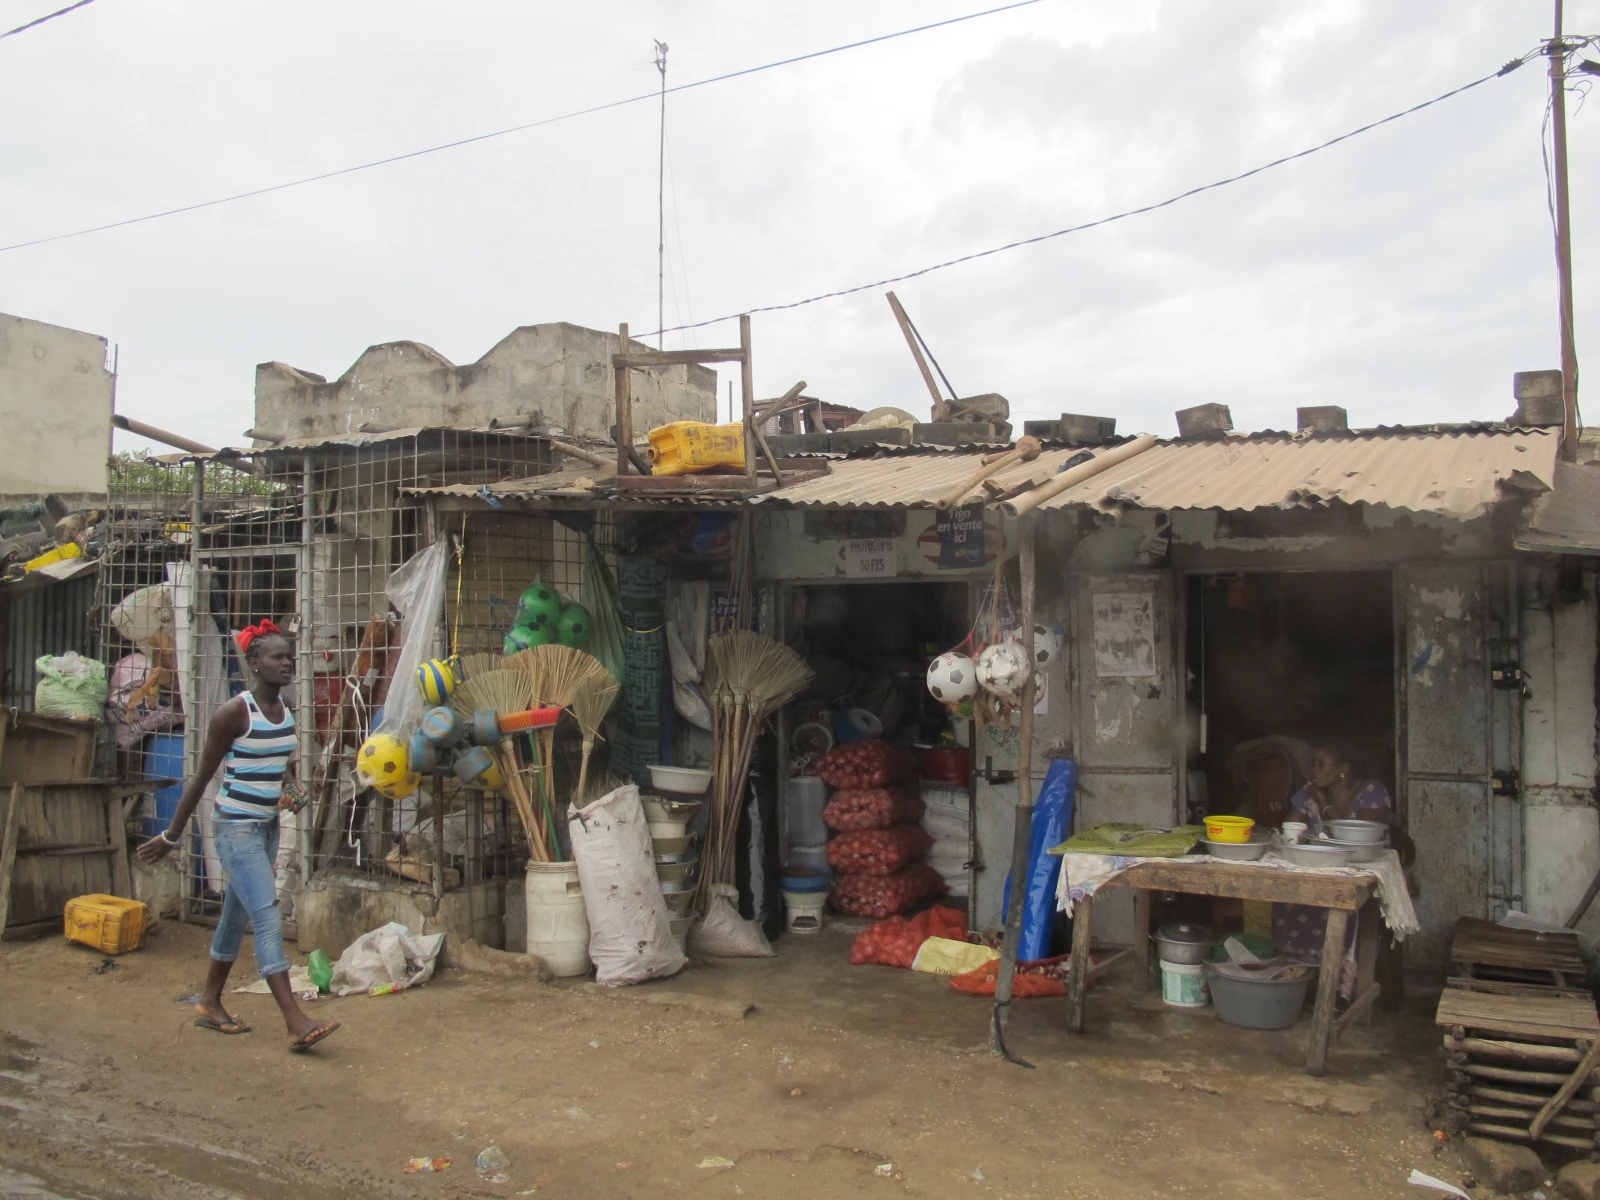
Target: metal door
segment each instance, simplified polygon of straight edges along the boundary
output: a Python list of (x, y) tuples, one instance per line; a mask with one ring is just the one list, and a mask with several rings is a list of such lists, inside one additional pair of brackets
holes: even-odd
[(1400, 812), (1417, 849), (1415, 875), (1421, 888), (1415, 902), (1423, 933), (1406, 943), (1406, 962), (1415, 969), (1444, 967), (1452, 929), (1458, 916), (1495, 916), (1495, 901), (1511, 900), (1518, 891), (1520, 823), (1514, 800), (1493, 796), (1492, 776), (1502, 757), (1511, 765), (1518, 750), (1509, 717), (1516, 709), (1491, 688), (1491, 663), (1496, 643), (1507, 637), (1503, 567), (1485, 563), (1404, 564), (1398, 572), (1397, 609), (1402, 626), (1398, 670), (1400, 685)]
[[(1176, 614), (1174, 580), (1171, 572), (1078, 575), (1072, 578), (1071, 623), (1067, 658), (1072, 718), (1072, 742), (1080, 768), (1075, 828), (1083, 829), (1114, 821), (1168, 827), (1179, 820), (1178, 764), (1182, 761), (1181, 688), (1175, 649)], [(1114, 890), (1096, 910), (1096, 932), (1107, 941), (1128, 941), (1133, 930), (1131, 893)]]

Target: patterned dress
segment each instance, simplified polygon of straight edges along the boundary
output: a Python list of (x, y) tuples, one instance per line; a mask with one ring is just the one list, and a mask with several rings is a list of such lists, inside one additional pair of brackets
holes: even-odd
[[(1316, 906), (1281, 904), (1274, 904), (1273, 939), (1280, 953), (1299, 960), (1314, 963), (1320, 962), (1326, 931), (1327, 910)], [(1355, 818), (1392, 811), (1392, 803), (1385, 786), (1377, 780), (1367, 780), (1359, 787), (1349, 814)], [(1321, 832), (1323, 819), (1308, 787), (1304, 787), (1289, 800), (1295, 819), (1305, 821), (1313, 832)], [(1346, 959), (1352, 958), (1357, 922), (1351, 921), (1347, 935)]]

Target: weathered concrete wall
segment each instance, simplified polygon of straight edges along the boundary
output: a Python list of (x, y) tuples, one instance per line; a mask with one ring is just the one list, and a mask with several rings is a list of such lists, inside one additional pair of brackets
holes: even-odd
[[(255, 428), (291, 438), (352, 435), (369, 423), (392, 427), (481, 427), (496, 419), (503, 421), (532, 416), (536, 425), (574, 437), (606, 439), (613, 420), (614, 373), (610, 358), (617, 350), (617, 336), (564, 323), (519, 327), (474, 363), (458, 366), (421, 342), (402, 341), (372, 346), (335, 382), (275, 361), (257, 366)], [(716, 372), (701, 366), (678, 366), (633, 373), (634, 431), (641, 440), (648, 429), (672, 420), (713, 420), (716, 413)]]
[[(1522, 571), (1521, 660), (1531, 694), (1523, 706), (1522, 799), (1524, 818), (1524, 910), (1544, 920), (1565, 921), (1600, 865), (1600, 822), (1594, 809), (1596, 712), (1595, 688), (1597, 609), (1594, 574), (1586, 570), (1563, 589), (1555, 566), (1528, 567)], [(1600, 911), (1592, 908), (1581, 928), (1590, 941), (1600, 940)]]
[[(503, 948), (505, 880), (492, 880), (447, 892), (437, 906), (430, 889), (402, 880), (372, 877), (344, 870), (318, 873), (301, 888), (296, 899), (298, 946), (304, 952), (321, 947), (334, 961), (358, 936), (391, 922), (399, 922), (415, 933), (444, 932), (457, 938), (474, 937), (481, 945)], [(447, 936), (442, 961), (449, 961), (450, 941)]]
[(0, 430), (4, 430), (5, 454), (0, 459), (0, 498), (32, 496), (53, 492), (72, 499), (103, 499), (106, 493), (113, 399), (113, 375), (106, 367), (107, 339), (91, 334), (0, 313)]

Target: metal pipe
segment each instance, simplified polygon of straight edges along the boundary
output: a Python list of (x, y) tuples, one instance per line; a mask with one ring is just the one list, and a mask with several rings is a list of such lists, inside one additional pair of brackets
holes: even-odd
[(204, 444), (158, 428), (120, 414), (113, 414), (112, 419), (113, 426), (146, 438), (195, 454), (212, 455), (217, 453), (217, 449)]
[(1554, 0), (1554, 34), (1547, 48), (1550, 65), (1554, 183), (1555, 235), (1558, 272), (1560, 342), (1564, 408), (1562, 452), (1566, 461), (1577, 461), (1577, 381), (1578, 369), (1575, 345), (1571, 238), (1569, 205), (1567, 132), (1565, 100), (1565, 72), (1563, 34), (1563, 0)]
[[(315, 508), (313, 494), (313, 456), (307, 452), (302, 458), (302, 526), (299, 552), (297, 556), (297, 586), (300, 623), (296, 641), (299, 679), (297, 724), (300, 731), (300, 781), (309, 796), (314, 775), (316, 736), (315, 710), (316, 701), (312, 654), (315, 614), (313, 579)], [(299, 842), (300, 885), (303, 889), (311, 877), (314, 854), (312, 831), (315, 806), (307, 804), (296, 817)]]
[(1021, 517), (1041, 504), (1075, 485), (1149, 449), (1155, 445), (1157, 438), (1145, 433), (1124, 444), (1096, 454), (1091, 460), (1055, 476), (1044, 483), (1005, 502), (1000, 506), (1003, 512), (1014, 517)]

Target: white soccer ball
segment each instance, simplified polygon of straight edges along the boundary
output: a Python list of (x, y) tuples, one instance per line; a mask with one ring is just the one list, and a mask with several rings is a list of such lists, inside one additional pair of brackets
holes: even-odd
[(977, 666), (977, 681), (982, 689), (1002, 698), (1013, 699), (1022, 690), (1033, 668), (1028, 652), (1019, 641), (1007, 640), (989, 646), (980, 655)]
[(1056, 638), (1052, 630), (1042, 625), (1035, 625), (1033, 634), (1034, 664), (1041, 669), (1045, 667), (1055, 658), (1057, 650)]
[(930, 663), (926, 677), (927, 687), (932, 696), (942, 704), (955, 705), (975, 695), (978, 689), (976, 667), (971, 658), (961, 654), (951, 652), (940, 655)]

